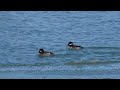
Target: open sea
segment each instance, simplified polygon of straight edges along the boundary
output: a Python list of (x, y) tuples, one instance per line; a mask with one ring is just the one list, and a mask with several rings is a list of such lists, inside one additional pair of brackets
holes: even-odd
[[(0, 11), (0, 79), (120, 79), (120, 11)], [(66, 46), (70, 40), (77, 45), (83, 46), (85, 49), (74, 51), (76, 50), (68, 50)], [(40, 57), (38, 52), (41, 47), (46, 51), (50, 51), (56, 54), (52, 57)]]

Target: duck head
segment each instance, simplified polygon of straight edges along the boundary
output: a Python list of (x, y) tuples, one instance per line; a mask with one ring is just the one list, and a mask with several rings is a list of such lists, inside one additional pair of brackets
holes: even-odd
[(73, 46), (74, 44), (74, 43), (70, 41), (68, 44), (68, 46)]
[(41, 48), (38, 53), (43, 53), (44, 51), (45, 50)]

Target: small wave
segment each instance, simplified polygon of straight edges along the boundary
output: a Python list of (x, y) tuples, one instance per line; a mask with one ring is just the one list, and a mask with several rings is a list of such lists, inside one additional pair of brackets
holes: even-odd
[(19, 66), (15, 67), (16, 66), (12, 67), (9, 67), (1, 68), (0, 71), (49, 71), (62, 70), (74, 70), (72, 71), (77, 70), (78, 70), (80, 69), (76, 67), (66, 66), (40, 66), (42, 67), (38, 66), (21, 66), (17, 67)]
[(103, 60), (105, 61), (101, 60), (94, 60), (90, 61), (82, 61), (76, 62), (78, 61), (71, 61), (64, 64), (67, 65), (88, 65), (97, 64), (95, 65), (100, 64), (107, 64), (116, 63), (120, 63), (120, 60), (112, 60), (108, 61), (107, 59), (107, 61)]
[(85, 47), (87, 50), (87, 48), (90, 49), (120, 49), (120, 47)]
[(1, 64), (0, 67), (14, 67), (27, 66), (42, 66), (51, 65), (51, 63), (41, 63), (29, 64), (21, 64), (17, 63), (19, 64), (15, 63), (16, 64), (13, 63), (11, 64)]

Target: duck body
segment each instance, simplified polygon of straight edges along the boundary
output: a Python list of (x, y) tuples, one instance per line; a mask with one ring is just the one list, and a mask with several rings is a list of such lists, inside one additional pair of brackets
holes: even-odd
[(54, 54), (52, 52), (44, 51), (44, 49), (40, 49), (38, 53), (41, 55), (39, 56), (54, 56)]
[(75, 50), (79, 50), (84, 48), (82, 46), (74, 45), (74, 43), (73, 42), (69, 42), (67, 46), (68, 46), (68, 49)]

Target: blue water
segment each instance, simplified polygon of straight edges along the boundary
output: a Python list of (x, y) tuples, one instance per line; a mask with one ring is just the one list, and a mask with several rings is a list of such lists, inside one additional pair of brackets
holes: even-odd
[[(3, 79), (19, 79), (17, 78), (24, 79), (102, 79), (106, 78), (113, 79), (120, 79), (120, 11), (1, 11), (0, 14), (0, 78)], [(75, 51), (68, 50), (66, 46), (69, 41), (73, 41), (75, 44), (83, 46), (84, 48), (83, 50)], [(40, 48), (44, 48), (47, 51), (51, 51), (55, 53), (55, 57), (41, 57), (37, 54)]]

